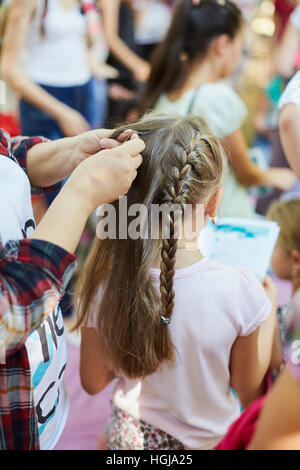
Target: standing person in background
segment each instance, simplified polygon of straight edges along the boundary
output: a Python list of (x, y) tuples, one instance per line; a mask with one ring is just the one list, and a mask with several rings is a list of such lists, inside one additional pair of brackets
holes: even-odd
[[(92, 75), (88, 57), (87, 38), (87, 23), (81, 0), (12, 0), (9, 9), (1, 58), (1, 66), (4, 78), (10, 86), (20, 97), (20, 117), (22, 134), (28, 136), (42, 135), (52, 140), (77, 135), (90, 129), (94, 119), (92, 104), (94, 100)], [(35, 200), (35, 206), (39, 208), (40, 219), (45, 212), (44, 197), (48, 206), (52, 203), (61, 187), (57, 185), (57, 190)], [(64, 315), (68, 316), (71, 312), (71, 301), (67, 292), (63, 302)]]
[[(1, 67), (4, 79), (9, 85), (20, 97), (20, 117), (22, 134), (28, 136), (41, 135), (53, 140), (82, 133), (90, 129), (92, 121), (90, 102), (94, 101), (91, 71), (88, 61), (87, 46), (87, 28), (86, 19), (81, 9), (81, 2), (77, 0), (28, 0), (22, 1), (12, 0), (8, 15), (1, 58)], [(52, 202), (58, 192), (46, 196), (48, 206)]]
[[(92, 99), (91, 72), (88, 62), (86, 40), (87, 31), (85, 15), (82, 14), (80, 0), (26, 0), (21, 2), (17, 0), (12, 0), (7, 21), (5, 37), (3, 46), (1, 66), (5, 80), (21, 96), (20, 111), (22, 130), (23, 135), (43, 135), (52, 139), (76, 135), (85, 131), (89, 130), (91, 117), (88, 113), (88, 102)], [(23, 60), (21, 65), (21, 57), (24, 52)]]
[(142, 110), (152, 109), (169, 114), (185, 115), (189, 114), (200, 115), (206, 119), (215, 135), (222, 140), (228, 155), (230, 167), (224, 186), (224, 194), (220, 209), (220, 215), (227, 216), (253, 217), (255, 212), (247, 193), (247, 186), (269, 186), (288, 191), (294, 184), (294, 176), (290, 170), (276, 168), (261, 170), (251, 159), (241, 128), (248, 111), (238, 95), (224, 80), (232, 75), (240, 58), (244, 42), (244, 21), (240, 11), (231, 1), (215, 0), (202, 0), (199, 5), (193, 5), (191, 0), (184, 0), (178, 3), (168, 35), (152, 56), (152, 69), (141, 104)]
[(92, 115), (92, 128), (97, 129), (103, 127), (105, 122), (107, 109), (107, 80), (119, 77), (118, 76), (118, 71), (106, 63), (109, 53), (108, 47), (103, 28), (102, 16), (97, 3), (96, 0), (82, 0), (83, 10), (86, 16), (89, 35), (88, 45), (89, 47), (88, 58), (89, 56), (89, 62), (93, 76), (93, 84), (94, 100), (90, 100), (90, 105), (93, 109), (91, 113)]
[(281, 40), (276, 57), (276, 72), (282, 77), (287, 80), (291, 78), (295, 72), (296, 65), (297, 61), (297, 55), (300, 49), (300, 6), (298, 6), (299, 0), (293, 0), (294, 8), (286, 22), (284, 31), (282, 35)]
[(109, 89), (109, 100), (107, 122), (109, 127), (126, 120), (130, 111), (135, 109), (137, 104), (137, 94), (140, 87), (149, 77), (150, 69), (150, 64), (138, 55), (135, 39), (135, 14), (132, 0), (98, 0), (103, 19), (103, 24), (105, 35), (110, 51), (110, 55), (108, 63), (119, 71), (119, 77), (111, 82)]
[(136, 25), (135, 38), (138, 48), (140, 54), (145, 60), (149, 60), (150, 56), (157, 44), (158, 44), (164, 39), (170, 24), (172, 16), (172, 3), (168, 0), (134, 0), (134, 5), (136, 12)]
[[(294, 26), (294, 21), (298, 0), (275, 0), (274, 4), (275, 10), (274, 15), (275, 31), (270, 44), (270, 56), (269, 54), (270, 68), (269, 79), (263, 91), (263, 94), (260, 100), (260, 104), (255, 117), (254, 124), (257, 135), (257, 140), (255, 145), (260, 145), (267, 146), (267, 152), (270, 154), (265, 157), (271, 167), (277, 167), (288, 168), (289, 166), (281, 141), (279, 127), (279, 103), (280, 97), (287, 83), (299, 61), (297, 54), (299, 50), (299, 44), (298, 34)], [(265, 215), (271, 203), (282, 196), (282, 191), (276, 189), (268, 194), (262, 194), (257, 202), (256, 210), (260, 215)]]

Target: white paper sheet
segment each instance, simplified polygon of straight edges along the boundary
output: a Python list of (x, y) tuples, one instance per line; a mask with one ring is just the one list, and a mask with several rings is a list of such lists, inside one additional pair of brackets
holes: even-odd
[(280, 229), (276, 222), (269, 221), (238, 218), (216, 218), (216, 224), (208, 223), (199, 238), (199, 247), (204, 256), (214, 259), (223, 264), (233, 266), (240, 266), (249, 268), (261, 281), (264, 278), (270, 265), (271, 256), (279, 234)]

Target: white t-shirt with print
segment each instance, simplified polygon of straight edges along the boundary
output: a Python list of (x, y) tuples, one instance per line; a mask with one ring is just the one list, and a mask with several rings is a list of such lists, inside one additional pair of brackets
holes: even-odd
[[(63, 319), (60, 308), (56, 308), (48, 318), (41, 324), (39, 328), (30, 335), (25, 344), (27, 350), (34, 389), (34, 400), (37, 413), (40, 446), (42, 450), (52, 449), (60, 437), (66, 422), (68, 411), (68, 398), (63, 383), (63, 379), (67, 355), (65, 337), (63, 329)], [(10, 240), (29, 238), (35, 227), (34, 217), (32, 209), (30, 183), (24, 172), (17, 163), (5, 156), (0, 155), (0, 239), (3, 244)]]

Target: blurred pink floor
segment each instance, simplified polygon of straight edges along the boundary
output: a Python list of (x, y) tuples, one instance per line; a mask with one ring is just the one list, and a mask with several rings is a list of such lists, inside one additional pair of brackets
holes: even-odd
[[(98, 449), (98, 439), (105, 430), (107, 420), (109, 416), (110, 405), (109, 404), (112, 386), (108, 387), (98, 395), (94, 396), (90, 396), (82, 389), (79, 374), (80, 350), (79, 344), (76, 344), (68, 338), (68, 363), (65, 375), (65, 382), (70, 398), (70, 409), (67, 424), (55, 450), (94, 450)], [(278, 304), (282, 305), (288, 302), (291, 297), (291, 287), (289, 282), (279, 280), (275, 279), (278, 289)]]

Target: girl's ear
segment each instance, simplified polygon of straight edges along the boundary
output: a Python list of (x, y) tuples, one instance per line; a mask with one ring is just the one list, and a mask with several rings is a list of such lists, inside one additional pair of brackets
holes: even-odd
[(220, 204), (223, 194), (223, 188), (219, 187), (211, 196), (205, 208), (205, 216), (210, 216), (208, 217), (212, 218), (216, 217), (219, 204)]
[(226, 51), (228, 45), (231, 40), (228, 34), (222, 34), (216, 38), (214, 42), (213, 48), (217, 56), (223, 56), (225, 51)]

